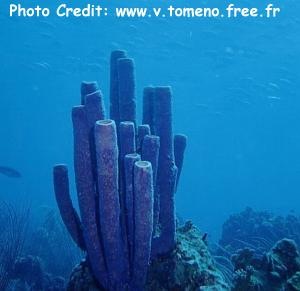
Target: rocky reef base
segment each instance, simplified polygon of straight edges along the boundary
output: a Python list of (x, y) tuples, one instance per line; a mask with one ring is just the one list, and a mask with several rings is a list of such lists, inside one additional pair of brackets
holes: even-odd
[[(216, 267), (213, 259), (208, 249), (206, 242), (206, 235), (201, 234), (199, 230), (190, 222), (186, 222), (185, 224), (177, 229), (176, 242), (176, 247), (171, 253), (166, 256), (154, 259), (149, 267), (147, 284), (144, 290), (151, 291), (158, 290), (162, 291), (173, 290), (184, 290), (188, 291), (197, 290), (229, 290), (229, 287), (226, 283), (220, 271)], [(75, 267), (71, 275), (67, 290), (70, 291), (101, 291), (90, 272), (86, 261), (83, 261)]]
[(272, 213), (265, 211), (256, 211), (248, 207), (242, 212), (231, 215), (224, 223), (221, 238), (219, 242), (216, 246), (216, 250), (212, 250), (218, 266), (227, 277), (233, 291), (250, 291), (254, 290), (275, 291), (283, 291), (300, 290), (300, 258), (299, 254), (300, 238), (300, 217), (292, 213), (285, 216), (278, 216)]
[[(226, 223), (217, 253), (207, 245), (207, 236), (199, 231), (191, 222), (186, 222), (176, 229), (176, 248), (166, 256), (153, 259), (148, 270), (148, 279), (144, 291), (181, 291), (191, 291), (210, 290), (219, 291), (223, 290), (242, 291), (300, 291), (300, 258), (298, 241), (300, 228), (291, 226), (297, 226), (300, 219), (290, 216), (286, 218), (276, 217), (269, 214), (256, 212), (248, 209), (241, 214), (233, 216)], [(67, 291), (102, 291), (97, 284), (90, 272), (87, 261), (83, 261), (74, 268), (68, 284)], [(244, 231), (245, 227), (249, 232)], [(263, 217), (264, 220), (258, 219)], [(286, 231), (292, 229), (293, 231)]]
[(232, 258), (235, 268), (233, 279), (233, 284), (232, 291), (254, 291), (258, 290), (271, 291), (295, 291), (300, 290), (300, 256), (296, 245), (294, 241), (289, 239), (283, 239), (278, 241), (270, 251), (260, 256), (253, 250), (246, 248), (239, 250)]

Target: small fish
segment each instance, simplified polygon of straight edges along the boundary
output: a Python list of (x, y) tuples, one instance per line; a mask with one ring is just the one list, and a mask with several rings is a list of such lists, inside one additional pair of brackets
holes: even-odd
[(275, 96), (267, 96), (268, 99), (275, 100), (279, 100), (282, 98)]
[(9, 167), (4, 166), (0, 166), (0, 174), (2, 174), (8, 177), (13, 178), (20, 178), (22, 177), (21, 173), (14, 169)]
[(48, 63), (44, 62), (38, 62), (34, 63), (35, 66), (41, 68), (45, 70), (47, 70), (51, 69), (51, 67)]
[(202, 241), (204, 242), (207, 242), (208, 234), (209, 233), (204, 233), (202, 237)]
[(284, 78), (279, 79), (280, 82), (290, 85), (292, 84), (292, 81), (288, 79)]
[(280, 88), (277, 84), (270, 82), (269, 81), (268, 85), (273, 88), (277, 89), (281, 89)]

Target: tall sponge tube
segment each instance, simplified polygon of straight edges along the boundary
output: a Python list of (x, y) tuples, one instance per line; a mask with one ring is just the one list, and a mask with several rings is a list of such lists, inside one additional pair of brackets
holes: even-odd
[(90, 144), (90, 130), (86, 114), (85, 107), (81, 105), (73, 107), (72, 113), (74, 142), (74, 164), (76, 183), (77, 193), (81, 217), (83, 229), (83, 234), (89, 260), (92, 270), (97, 280), (102, 284), (104, 288), (107, 288), (107, 275), (101, 242), (98, 235), (98, 225), (97, 218), (98, 208), (96, 204), (96, 190), (94, 178), (92, 156), (92, 152)]
[(157, 179), (157, 190), (160, 195), (160, 213), (159, 220), (161, 228), (161, 233), (158, 245), (159, 248), (158, 253), (165, 253), (171, 251), (175, 246), (175, 234), (176, 230), (175, 211), (175, 203), (174, 199), (177, 171), (174, 160), (173, 134), (172, 123), (172, 93), (170, 87), (155, 87), (154, 106), (154, 133), (160, 137), (160, 146)]
[(134, 251), (132, 285), (131, 290), (140, 291), (144, 290), (150, 258), (151, 250), (151, 244), (153, 228), (153, 180), (151, 163), (146, 161), (136, 161), (134, 168), (134, 207), (135, 211), (134, 216), (135, 230)]
[(128, 282), (125, 265), (124, 248), (121, 236), (120, 209), (120, 205), (118, 189), (118, 152), (116, 126), (114, 120), (102, 120), (95, 123), (95, 145), (96, 151), (97, 169), (99, 196), (99, 211), (101, 236), (104, 250), (108, 273), (109, 279), (109, 290), (125, 290)]
[(154, 236), (157, 229), (159, 218), (159, 214), (160, 208), (159, 201), (160, 203), (159, 193), (156, 188), (157, 173), (160, 143), (160, 139), (158, 136), (150, 135), (146, 135), (143, 140), (142, 146), (142, 150), (141, 157), (142, 155), (142, 160), (150, 162), (152, 166), (153, 176), (154, 198), (153, 197), (154, 202), (153, 211), (153, 234)]
[(135, 86), (135, 82), (134, 63), (133, 59), (127, 58), (118, 59), (118, 71), (119, 93), (119, 103), (120, 121), (132, 121), (136, 125), (136, 109)]
[(118, 65), (118, 60), (121, 58), (126, 58), (126, 51), (122, 50), (116, 50), (111, 53), (110, 62), (110, 118), (115, 121), (117, 126), (118, 126), (120, 119), (119, 98), (119, 86)]
[(135, 154), (126, 154), (124, 161), (125, 179), (126, 183), (125, 204), (125, 214), (127, 234), (127, 239), (129, 255), (129, 259), (130, 273), (132, 273), (132, 266), (134, 250), (134, 194), (134, 166), (135, 162), (142, 160), (139, 154), (133, 153)]
[(71, 236), (80, 249), (86, 250), (82, 232), (82, 227), (79, 216), (73, 206), (69, 190), (69, 186), (68, 169), (66, 165), (61, 164), (54, 166), (53, 172), (54, 184), (55, 195), (56, 199), (59, 210), (64, 223)]

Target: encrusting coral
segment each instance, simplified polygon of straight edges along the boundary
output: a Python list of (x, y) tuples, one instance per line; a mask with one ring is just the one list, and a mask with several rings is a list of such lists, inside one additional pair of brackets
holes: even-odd
[(173, 135), (172, 122), (172, 95), (170, 87), (149, 87), (144, 90), (143, 125), (137, 125), (136, 110), (134, 64), (133, 60), (126, 57), (125, 51), (114, 51), (111, 55), (110, 88), (110, 119), (107, 119), (104, 107), (102, 94), (95, 82), (81, 84), (81, 105), (73, 107), (72, 113), (74, 140), (74, 167), (80, 215), (76, 211), (70, 198), (68, 170), (65, 165), (54, 166), (54, 184), (57, 203), (63, 220), (73, 239), (81, 249), (87, 252), (87, 264), (99, 286), (107, 290), (144, 290), (150, 261), (175, 250), (176, 242), (176, 228), (174, 196), (181, 171), (186, 143), (186, 135)]

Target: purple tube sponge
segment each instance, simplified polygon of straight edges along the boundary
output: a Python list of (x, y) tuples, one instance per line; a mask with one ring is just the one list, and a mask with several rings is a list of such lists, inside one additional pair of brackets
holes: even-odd
[[(119, 192), (121, 209), (125, 209), (125, 201), (126, 185), (125, 178), (126, 180), (125, 173), (126, 173), (124, 167), (125, 167), (124, 162), (125, 156), (128, 154), (135, 153), (136, 149), (136, 145), (135, 140), (136, 140), (135, 133), (135, 126), (133, 122), (129, 121), (124, 121), (119, 123)], [(127, 242), (128, 243), (126, 223), (126, 216), (124, 211), (121, 212), (122, 234), (122, 238), (125, 245), (125, 249), (126, 257), (129, 257), (128, 251), (128, 247)]]
[(135, 139), (136, 141), (135, 130), (135, 126), (133, 122), (129, 121), (125, 121), (120, 123), (119, 128), (119, 164), (120, 174), (119, 179), (120, 183), (119, 185), (121, 201), (121, 206), (124, 206), (125, 184), (124, 163), (124, 159), (127, 154), (135, 153), (136, 151), (136, 146)]
[(182, 134), (178, 134), (174, 136), (174, 155), (176, 167), (178, 168), (177, 178), (176, 185), (176, 189), (179, 182), (181, 172), (183, 164), (184, 157), (184, 153), (186, 148), (187, 140), (187, 136)]
[(137, 138), (137, 152), (141, 152), (141, 151), (143, 140), (146, 135), (150, 135), (151, 133), (150, 128), (148, 124), (141, 124), (143, 125), (139, 125), (138, 128), (137, 133), (138, 131)]
[(143, 115), (142, 122), (143, 124), (147, 124), (150, 126), (151, 132), (152, 134), (156, 134), (154, 131), (154, 98), (155, 88), (153, 87), (146, 87), (144, 88), (143, 97)]
[(133, 122), (129, 121), (124, 121), (120, 123), (119, 128), (119, 137), (120, 141), (119, 142), (120, 154), (119, 159), (122, 160), (124, 159), (125, 155), (132, 153), (135, 153), (136, 149), (136, 145), (135, 140), (136, 140), (135, 133), (135, 127)]
[(98, 235), (97, 220), (98, 207), (96, 204), (96, 190), (92, 166), (92, 159), (91, 155), (92, 153), (90, 145), (89, 136), (90, 131), (84, 106), (77, 106), (73, 108), (72, 114), (74, 138), (74, 165), (78, 198), (80, 211), (82, 222), (83, 234), (89, 261), (93, 272), (99, 283), (101, 283), (104, 288), (107, 288), (107, 276), (101, 243)]
[(120, 121), (132, 121), (136, 125), (136, 110), (135, 87), (134, 63), (133, 59), (127, 58), (118, 59), (118, 65), (119, 99), (119, 103)]
[(160, 200), (159, 193), (156, 188), (157, 171), (158, 167), (159, 150), (160, 146), (160, 138), (157, 136), (152, 135), (148, 135), (144, 137), (144, 138), (142, 146), (142, 150), (141, 154), (142, 160), (151, 162), (153, 174), (154, 195), (153, 200), (154, 200), (153, 213), (153, 235), (155, 235), (156, 228), (158, 224), (159, 218), (160, 204)]
[(126, 58), (126, 52), (122, 50), (116, 50), (111, 53), (110, 64), (110, 119), (115, 120), (117, 127), (118, 125), (120, 120), (119, 101), (119, 86), (118, 65), (118, 60), (121, 58)]
[(85, 81), (81, 83), (81, 104), (84, 105), (85, 103), (85, 96), (99, 90), (99, 88), (97, 82), (87, 82)]
[(125, 51), (115, 51), (111, 54), (110, 87), (110, 116), (112, 120), (106, 120), (102, 95), (96, 82), (83, 82), (81, 86), (81, 105), (73, 108), (72, 114), (74, 141), (74, 166), (80, 218), (74, 209), (70, 195), (67, 167), (61, 164), (54, 168), (54, 184), (57, 203), (63, 220), (74, 241), (86, 252), (90, 270), (102, 289), (113, 291), (133, 290), (135, 291), (144, 290), (150, 257), (170, 252), (175, 247), (175, 216), (174, 195), (182, 167), (186, 140), (186, 136), (178, 135), (173, 138), (172, 125), (172, 95), (169, 87), (148, 87), (144, 89), (143, 124), (137, 127), (135, 89), (134, 61), (126, 57)]
[(130, 268), (130, 273), (132, 273), (132, 267), (134, 248), (134, 203), (133, 180), (134, 182), (133, 175), (134, 163), (141, 160), (141, 156), (135, 153), (133, 154), (126, 154), (124, 161), (124, 167), (126, 187), (125, 198), (125, 214), (127, 234), (128, 255)]
[(140, 290), (144, 290), (150, 258), (151, 250), (151, 244), (153, 228), (153, 180), (151, 162), (139, 161), (134, 164), (134, 227), (135, 234), (134, 247), (133, 270), (131, 290), (139, 291)]
[(96, 179), (96, 170), (95, 172), (96, 166), (95, 153), (94, 132), (94, 126), (96, 121), (105, 119), (105, 111), (102, 94), (100, 90), (99, 90), (92, 93), (85, 95), (84, 100), (86, 116), (89, 129), (90, 130), (89, 135), (90, 146), (92, 153), (91, 152), (92, 168), (94, 179), (95, 187), (97, 187)]
[(92, 162), (92, 169), (94, 176), (95, 187), (97, 187), (96, 168), (95, 152), (94, 133), (94, 126), (96, 121), (105, 119), (105, 111), (102, 93), (100, 90), (99, 90), (92, 93), (88, 94), (84, 97), (85, 106), (85, 110), (87, 119), (88, 126), (90, 130), (89, 134), (90, 146), (92, 152), (91, 156)]
[(105, 111), (102, 93), (101, 92), (100, 90), (99, 90), (92, 93), (85, 95), (85, 108), (87, 116), (89, 127), (92, 128), (94, 127), (96, 121), (105, 119)]
[(107, 267), (109, 279), (109, 290), (125, 290), (128, 282), (125, 266), (124, 247), (122, 243), (121, 234), (120, 211), (120, 205), (118, 189), (118, 152), (116, 126), (114, 120), (102, 120), (95, 123), (95, 141), (97, 165), (97, 169), (99, 196), (99, 207), (100, 229)]
[(158, 253), (166, 253), (173, 249), (175, 245), (175, 234), (176, 230), (175, 213), (175, 204), (174, 197), (176, 181), (177, 171), (174, 161), (173, 134), (172, 129), (172, 96), (170, 87), (157, 87), (155, 90), (155, 98), (154, 102), (155, 110), (155, 122), (154, 126), (155, 132), (160, 138), (160, 146), (157, 179), (157, 190), (160, 196), (160, 213), (159, 220), (161, 228), (161, 234), (159, 240), (159, 244), (160, 250), (157, 250)]
[(72, 238), (79, 247), (80, 249), (85, 250), (85, 245), (82, 232), (82, 228), (81, 224), (80, 219), (74, 207), (73, 206), (72, 201), (70, 196), (69, 185), (68, 170), (66, 165), (56, 165), (53, 170), (54, 186), (55, 194), (58, 207), (62, 218)]

